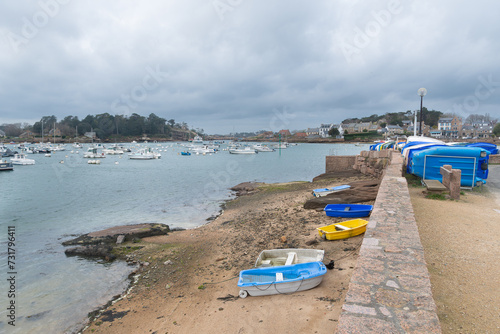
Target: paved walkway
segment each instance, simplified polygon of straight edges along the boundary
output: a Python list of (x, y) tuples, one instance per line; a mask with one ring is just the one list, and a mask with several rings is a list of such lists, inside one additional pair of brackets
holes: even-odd
[(353, 274), (337, 330), (338, 334), (351, 333), (441, 333), (440, 325), (431, 291), (430, 278), (426, 265), (406, 181), (402, 174), (403, 157), (399, 154), (394, 152), (391, 162), (381, 183), (379, 191), (359, 255), (358, 262)]

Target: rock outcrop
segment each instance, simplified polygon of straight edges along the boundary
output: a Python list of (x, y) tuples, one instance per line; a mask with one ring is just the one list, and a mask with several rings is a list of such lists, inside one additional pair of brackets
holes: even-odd
[(138, 224), (132, 225), (118, 226), (103, 230), (82, 235), (74, 239), (63, 242), (63, 246), (76, 245), (87, 245), (110, 244), (116, 244), (119, 236), (123, 235), (124, 237), (123, 241), (130, 241), (141, 238), (159, 235), (167, 235), (170, 230), (169, 226), (164, 224)]
[(116, 259), (116, 255), (113, 254), (113, 245), (120, 244), (126, 241), (131, 241), (140, 239), (146, 237), (161, 235), (166, 235), (170, 230), (168, 225), (162, 224), (138, 224), (136, 225), (119, 226), (83, 235), (71, 240), (66, 241), (62, 243), (64, 246), (77, 245), (78, 247), (69, 248), (64, 251), (67, 256), (78, 256), (96, 258), (101, 258), (107, 261), (112, 261)]

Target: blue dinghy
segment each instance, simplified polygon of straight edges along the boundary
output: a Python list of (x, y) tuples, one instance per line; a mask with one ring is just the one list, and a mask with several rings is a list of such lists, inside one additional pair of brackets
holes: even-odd
[(343, 217), (348, 218), (365, 217), (369, 216), (373, 208), (373, 205), (355, 204), (328, 204), (324, 209), (327, 216), (332, 217)]
[(313, 195), (316, 197), (320, 197), (325, 196), (329, 194), (343, 190), (349, 189), (352, 186), (348, 185), (340, 185), (342, 186), (338, 186), (329, 188), (324, 188), (314, 189), (313, 191)]
[(240, 298), (244, 298), (248, 295), (253, 296), (257, 296), (279, 294), (286, 294), (311, 289), (319, 285), (327, 271), (325, 266), (321, 261), (312, 262), (290, 265), (259, 268), (245, 270), (241, 271), (239, 276), (238, 285), (241, 289), (239, 293)]

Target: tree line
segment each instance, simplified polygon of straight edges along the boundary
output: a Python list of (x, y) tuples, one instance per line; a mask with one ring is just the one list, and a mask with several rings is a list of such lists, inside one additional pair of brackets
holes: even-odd
[(124, 137), (133, 137), (145, 135), (149, 137), (163, 138), (167, 139), (181, 136), (190, 136), (190, 132), (202, 134), (204, 129), (190, 130), (188, 124), (184, 122), (178, 123), (173, 119), (168, 120), (152, 113), (147, 117), (134, 113), (129, 116), (123, 115), (112, 115), (108, 113), (94, 115), (88, 115), (84, 118), (80, 120), (77, 116), (66, 116), (62, 120), (58, 121), (56, 116), (44, 116), (38, 121), (31, 125), (27, 123), (7, 124), (2, 125), (3, 130), (7, 136), (13, 137), (17, 137), (28, 130), (38, 135), (49, 135), (54, 128), (60, 131), (62, 137), (79, 137), (85, 135), (85, 133), (94, 132), (97, 137), (102, 140), (115, 136)]

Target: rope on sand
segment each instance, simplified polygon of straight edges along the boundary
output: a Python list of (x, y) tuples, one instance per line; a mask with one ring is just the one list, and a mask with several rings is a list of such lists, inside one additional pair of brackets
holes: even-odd
[(217, 282), (205, 282), (201, 284), (198, 288), (199, 289), (204, 289), (205, 287), (205, 285), (209, 285), (218, 284), (231, 280), (236, 279), (234, 278), (239, 278), (239, 276), (236, 276), (232, 277), (228, 279)]

